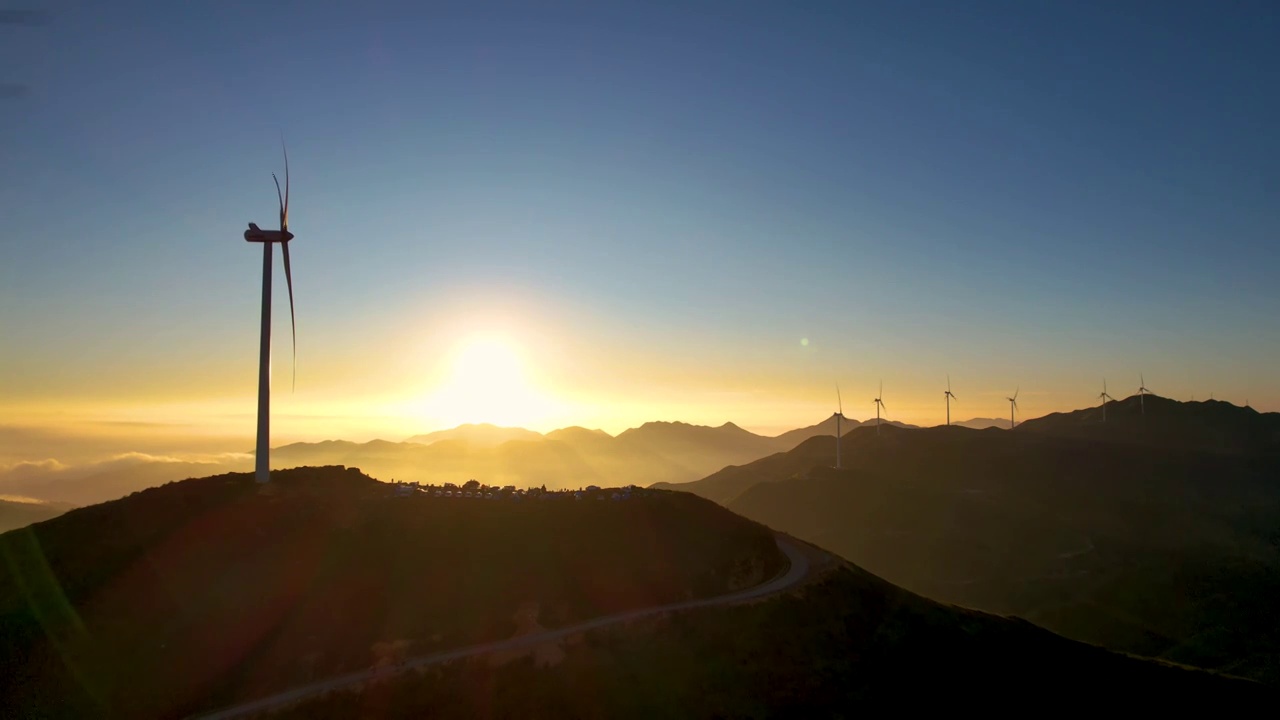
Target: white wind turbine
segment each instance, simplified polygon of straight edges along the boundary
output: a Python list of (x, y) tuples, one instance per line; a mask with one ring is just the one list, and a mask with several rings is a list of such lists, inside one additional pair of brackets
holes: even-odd
[(1140, 408), (1142, 416), (1145, 417), (1145, 412), (1144, 395), (1151, 392), (1145, 386), (1145, 380), (1140, 372), (1140, 387), (1138, 391), (1140, 399)]
[(951, 390), (949, 375), (947, 377), (947, 389), (944, 394), (946, 399), (946, 422), (947, 426), (951, 426), (950, 413), (950, 402), (953, 400), (958, 400)]
[(1015, 415), (1017, 406), (1016, 401), (1020, 388), (1016, 388), (1012, 397), (1007, 397), (1007, 399), (1011, 405), (1011, 430), (1016, 426), (1016, 419)]
[(840, 470), (841, 467), (841, 422), (843, 418), (842, 409), (842, 404), (838, 383), (836, 387), (838, 404), (838, 411), (836, 414), (836, 462), (835, 467)]
[(881, 412), (882, 408), (887, 414), (887, 408), (883, 402), (882, 398), (883, 392), (883, 383), (881, 380), (880, 385), (880, 391), (874, 401), (877, 413), (876, 420), (877, 418), (877, 434), (879, 436), (881, 419)]
[(1103, 383), (1103, 390), (1098, 397), (1102, 400), (1102, 422), (1106, 423), (1106, 404), (1108, 400), (1113, 400), (1113, 398), (1107, 393), (1105, 377)]
[(259, 380), (255, 476), (258, 483), (269, 483), (269, 451), (271, 354), (272, 246), (278, 242), (281, 246), (289, 296), (293, 341), (294, 379), (296, 384), (296, 322), (292, 289), (289, 242), (294, 236), (288, 229), (289, 174), (286, 148), (284, 154), (286, 181), (283, 196), (276, 175), (272, 174), (276, 185), (279, 207), (279, 230), (263, 230), (251, 222), (244, 234), (245, 241), (262, 243), (264, 247), (263, 256), (263, 283), (261, 321)]

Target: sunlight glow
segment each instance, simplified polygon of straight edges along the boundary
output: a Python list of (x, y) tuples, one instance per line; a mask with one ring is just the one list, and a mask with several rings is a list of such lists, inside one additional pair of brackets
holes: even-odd
[(560, 412), (559, 402), (541, 389), (530, 374), (526, 359), (520, 349), (509, 340), (500, 336), (478, 336), (462, 341), (452, 354), (451, 371), (439, 387), (425, 395), (418, 409), (421, 418), (441, 427), (450, 427), (465, 423), (490, 423), (503, 426), (539, 426)]

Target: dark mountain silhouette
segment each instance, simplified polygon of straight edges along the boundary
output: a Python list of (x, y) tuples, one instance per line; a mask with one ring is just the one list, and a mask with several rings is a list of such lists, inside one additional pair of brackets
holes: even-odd
[(517, 427), (501, 427), (486, 423), (479, 424), (466, 424), (450, 429), (410, 437), (405, 442), (424, 444), (428, 445), (443, 440), (462, 440), (472, 447), (483, 448), (492, 448), (512, 440), (536, 440), (544, 437), (541, 433)]
[[(176, 482), (0, 535), (0, 630), (1, 694), (7, 715), (22, 717), (177, 717), (221, 707), (302, 684), (416, 655), (512, 636), (528, 620), (553, 628), (623, 610), (721, 594), (760, 583), (787, 569), (770, 530), (687, 493), (643, 492), (626, 501), (446, 499), (419, 493), (407, 497), (351, 468), (304, 468), (273, 473), (272, 485), (259, 487), (247, 472)], [(810, 547), (818, 571), (799, 591), (745, 605), (719, 606), (591, 631), (560, 642), (552, 660), (489, 657), (365, 687), (356, 694), (335, 693), (287, 711), (295, 717), (358, 716), (846, 716), (872, 702), (904, 702), (925, 687), (944, 704), (1008, 711), (1026, 707), (1027, 697), (1053, 697), (1055, 709), (1130, 705), (1162, 710), (1210, 707), (1223, 715), (1261, 706), (1274, 695), (1266, 686), (1121, 656), (1061, 638), (1026, 623), (944, 606), (911, 594)], [(1018, 692), (975, 692), (993, 680)]]
[(945, 427), (916, 430), (858, 428), (844, 439), (842, 471), (832, 469), (834, 451), (827, 439), (815, 438), (791, 450), (678, 487), (721, 502), (735, 512), (827, 547), (906, 589), (946, 602), (1025, 617), (1064, 635), (1118, 649), (1280, 682), (1280, 633), (1266, 607), (1280, 589), (1280, 467), (1274, 454), (1223, 454), (1197, 448), (1100, 441), (1074, 435), (1019, 429), (1012, 432)]
[[(836, 431), (836, 417), (834, 413), (830, 417), (815, 425), (789, 431), (776, 436), (777, 444), (776, 450), (780, 451), (789, 450), (807, 439), (817, 436), (830, 436), (834, 438)], [(840, 423), (840, 429), (842, 434), (849, 431), (862, 424), (859, 420), (844, 418)]]
[(1280, 453), (1280, 413), (1260, 413), (1251, 408), (1238, 406), (1222, 401), (1182, 402), (1149, 394), (1141, 399), (1136, 395), (1107, 404), (1105, 424), (1101, 405), (1065, 413), (1055, 413), (1018, 424), (1019, 431), (1085, 438), (1099, 442), (1133, 444), (1161, 448), (1193, 448), (1216, 453)]
[(426, 652), (507, 637), (517, 630), (515, 614), (530, 605), (542, 625), (556, 626), (631, 609), (708, 596), (763, 582), (786, 565), (770, 531), (690, 494), (643, 493), (623, 502), (575, 501), (571, 495), (549, 499), (446, 499), (424, 494), (397, 498), (392, 486), (345, 468), (305, 468), (272, 473), (272, 485), (263, 488), (247, 472), (176, 482), (0, 535), (0, 664), (0, 696), (6, 717), (177, 717), (304, 681), (371, 666), (382, 652)]
[(654, 453), (679, 466), (690, 469), (700, 466), (722, 467), (728, 464), (744, 462), (771, 453), (777, 449), (777, 443), (774, 439), (754, 434), (730, 422), (717, 427), (691, 425), (680, 422), (650, 422), (619, 434), (616, 439), (619, 445)]

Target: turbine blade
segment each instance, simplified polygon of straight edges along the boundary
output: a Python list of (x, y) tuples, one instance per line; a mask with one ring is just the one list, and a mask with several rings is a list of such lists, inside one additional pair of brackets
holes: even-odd
[(272, 176), (276, 186), (278, 198), (279, 210), (279, 217), (280, 229), (282, 230), (286, 229), (287, 222), (285, 206), (284, 200), (281, 191), (277, 176), (273, 172)]
[(838, 412), (842, 417), (842, 400), (840, 394), (839, 388), (837, 383), (836, 387), (838, 400)]
[(282, 242), (283, 261), (290, 304), (291, 328), (292, 333), (293, 367), (292, 389), (296, 391), (296, 319), (294, 309), (294, 300), (292, 287), (290, 257), (288, 247), (288, 242)]
[(290, 177), (287, 151), (282, 132), (282, 146), (286, 175), (286, 179), (284, 197), (282, 205), (282, 212), (281, 229), (287, 229), (289, 200), (289, 189)]

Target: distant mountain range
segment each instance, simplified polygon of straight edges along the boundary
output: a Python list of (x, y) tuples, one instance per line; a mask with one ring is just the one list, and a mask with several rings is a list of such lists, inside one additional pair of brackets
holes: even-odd
[[(329, 465), (358, 467), (376, 477), (432, 483), (461, 482), (474, 478), (495, 485), (577, 487), (591, 484), (648, 485), (654, 482), (684, 482), (695, 480), (728, 465), (739, 464), (791, 448), (811, 436), (834, 433), (834, 415), (823, 422), (774, 437), (755, 434), (729, 422), (716, 428), (677, 422), (651, 422), (613, 436), (599, 430), (571, 427), (542, 434), (526, 429), (477, 424), (412, 437), (404, 442), (377, 440), (362, 443), (340, 440), (290, 444), (272, 449), (272, 468)], [(251, 469), (253, 456), (245, 454), (197, 463), (131, 453), (118, 459), (70, 468), (57, 464), (25, 463), (0, 472), (0, 493), (83, 505), (110, 500), (149, 487), (184, 478)]]
[(978, 430), (992, 428), (1008, 429), (1012, 423), (1009, 419), (989, 418), (975, 418), (967, 420), (954, 422), (953, 425)]
[(553, 489), (591, 485), (649, 485), (656, 481), (681, 482), (692, 480), (725, 466), (745, 462), (792, 447), (795, 441), (824, 433), (821, 424), (779, 437), (759, 436), (730, 423), (714, 427), (675, 422), (651, 422), (611, 437), (605, 432), (574, 427), (557, 430), (544, 435), (519, 428), (474, 425), (414, 438), (409, 442), (373, 441), (365, 444), (336, 441), (291, 444), (272, 450), (272, 462), (275, 467), (340, 464), (359, 468), (379, 478), (435, 483), (464, 482), (471, 477), (494, 485), (543, 486)]
[(19, 500), (0, 498), (0, 532), (22, 527), (55, 517), (77, 507), (67, 503), (55, 503), (25, 499)]
[(538, 440), (544, 438), (541, 433), (517, 427), (501, 427), (486, 423), (480, 424), (466, 424), (450, 429), (410, 437), (405, 442), (429, 445), (439, 441), (450, 440), (461, 441), (475, 448), (492, 448), (512, 440)]
[[(472, 478), (499, 485), (573, 487), (591, 484), (623, 484), (686, 483), (726, 471), (719, 481), (729, 487), (746, 487), (754, 470), (737, 471), (733, 468), (789, 450), (811, 438), (836, 434), (834, 414), (814, 425), (789, 431), (773, 437), (752, 433), (730, 422), (715, 428), (678, 422), (651, 422), (613, 436), (599, 430), (571, 427), (542, 434), (527, 429), (478, 424), (414, 436), (403, 442), (381, 440), (359, 443), (341, 440), (289, 444), (272, 450), (273, 468), (322, 465), (356, 466), (376, 477), (436, 483), (459, 482)], [(1279, 414), (1263, 414), (1221, 402), (1181, 403), (1148, 394), (1143, 415), (1136, 396), (1109, 404), (1107, 425), (1102, 424), (1098, 407), (1021, 422), (1016, 431), (1125, 443), (1236, 452), (1275, 446)], [(196, 463), (126, 452), (119, 459), (71, 467), (56, 464), (23, 463), (0, 472), (0, 493), (81, 505), (104, 501), (173, 480), (252, 468), (252, 455), (238, 454)], [(1007, 421), (981, 418), (956, 423), (963, 427), (1005, 427)], [(874, 425), (875, 420), (844, 419), (840, 427), (845, 434)], [(918, 429), (914, 426), (884, 419), (884, 427)]]
[(842, 441), (843, 469), (835, 470), (832, 442), (813, 438), (788, 451), (716, 472), (697, 482), (655, 486), (697, 493), (747, 517), (826, 547), (896, 584), (938, 600), (1023, 617), (1068, 636), (1120, 650), (1229, 671), (1280, 685), (1280, 632), (1269, 607), (1280, 590), (1280, 469), (1276, 430), (1278, 415), (1220, 403), (1185, 403), (1147, 395), (1144, 415), (1136, 397), (1109, 404), (1105, 426), (1099, 408), (1029, 420), (1012, 431), (943, 427), (915, 430), (857, 428)]

